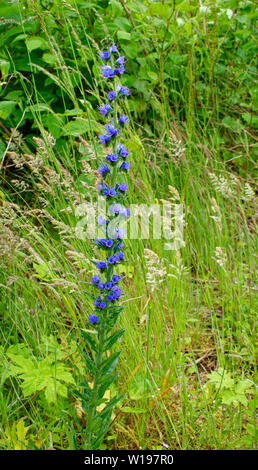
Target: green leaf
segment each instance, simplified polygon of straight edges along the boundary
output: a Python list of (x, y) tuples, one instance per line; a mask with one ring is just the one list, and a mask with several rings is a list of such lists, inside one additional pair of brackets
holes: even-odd
[(118, 0), (110, 0), (109, 3), (112, 9), (112, 15), (116, 17), (117, 16), (118, 16), (123, 12), (123, 8), (121, 4)]
[(234, 381), (231, 377), (231, 374), (226, 371), (222, 368), (219, 368), (218, 371), (212, 371), (208, 376), (209, 379), (208, 382), (214, 385), (216, 389), (222, 389), (226, 388), (233, 389), (234, 385)]
[(33, 267), (35, 270), (37, 274), (35, 276), (42, 280), (48, 281), (46, 280), (51, 280), (52, 277), (51, 272), (49, 266), (47, 262), (42, 261), (41, 263), (33, 263)]
[(238, 394), (243, 394), (248, 390), (253, 387), (253, 384), (248, 380), (245, 379), (241, 380), (236, 384), (235, 391)]
[(65, 120), (64, 117), (53, 114), (49, 115), (49, 113), (44, 120), (45, 123), (51, 135), (56, 139), (63, 135), (63, 131), (64, 123)]
[(36, 103), (36, 104), (28, 106), (26, 109), (26, 113), (28, 111), (33, 112), (37, 112), (50, 111), (50, 107), (47, 104), (43, 103)]
[(0, 59), (0, 69), (2, 76), (2, 77), (4, 80), (7, 76), (10, 68), (10, 62), (8, 60), (1, 58)]
[(11, 353), (7, 353), (12, 362), (10, 368), (11, 375), (18, 375), (22, 381), (21, 385), (24, 396), (29, 396), (39, 391), (44, 391), (47, 402), (53, 402), (58, 395), (65, 397), (67, 396), (67, 385), (70, 384), (76, 385), (72, 375), (63, 363), (55, 361), (54, 358), (48, 357), (44, 359), (29, 359), (21, 355), (16, 355)]
[(122, 408), (121, 407), (121, 411), (124, 413), (137, 414), (141, 414), (146, 413), (146, 410), (141, 408), (135, 408), (127, 406)]
[(106, 339), (105, 349), (104, 350), (106, 351), (110, 349), (120, 337), (124, 334), (125, 330), (124, 329), (120, 329)]
[(87, 343), (90, 345), (91, 349), (93, 349), (96, 353), (97, 349), (96, 346), (96, 342), (94, 338), (95, 337), (93, 337), (89, 334), (81, 329), (80, 331), (82, 335), (86, 342)]
[(102, 363), (100, 367), (101, 369), (102, 375), (111, 373), (114, 369), (117, 363), (118, 358), (121, 353), (121, 351), (119, 351), (117, 352), (112, 354), (108, 359), (103, 362)]
[(101, 378), (100, 382), (101, 386), (99, 387), (98, 394), (98, 399), (101, 399), (104, 395), (106, 391), (114, 381), (117, 377), (118, 375), (117, 373), (111, 374), (113, 373), (106, 375), (105, 373), (105, 376)]
[(52, 66), (57, 62), (57, 57), (53, 54), (47, 52), (43, 54), (42, 59), (45, 62)]
[(88, 121), (80, 119), (79, 119), (72, 121), (65, 125), (63, 129), (64, 133), (64, 135), (68, 135), (74, 136), (81, 135), (91, 129)]
[(13, 112), (17, 103), (16, 101), (1, 101), (0, 104), (0, 118), (5, 119), (7, 119)]
[(26, 40), (25, 42), (29, 51), (30, 52), (36, 49), (47, 49), (48, 47), (46, 40), (40, 37), (31, 37), (27, 39)]
[(96, 366), (93, 360), (89, 358), (89, 357), (85, 351), (82, 351), (83, 356), (85, 360), (87, 366), (90, 371), (94, 374), (96, 371)]
[(117, 33), (117, 35), (118, 39), (123, 40), (130, 41), (131, 39), (131, 35), (130, 33), (125, 31), (119, 30)]

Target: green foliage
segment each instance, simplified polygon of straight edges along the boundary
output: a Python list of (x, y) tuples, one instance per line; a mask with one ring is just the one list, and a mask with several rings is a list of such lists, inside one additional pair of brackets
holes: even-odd
[(227, 405), (232, 405), (237, 407), (240, 402), (244, 406), (248, 406), (248, 399), (247, 394), (253, 393), (253, 385), (250, 380), (244, 379), (234, 380), (229, 372), (220, 367), (217, 371), (213, 371), (207, 376), (208, 378), (207, 384), (210, 384), (215, 387), (216, 391), (217, 391), (216, 396), (220, 399), (222, 404)]
[(5, 375), (5, 378), (12, 377), (16, 377), (21, 381), (20, 383), (24, 396), (27, 397), (38, 392), (44, 391), (43, 392), (48, 403), (55, 402), (59, 396), (67, 397), (67, 390), (69, 385), (73, 385), (75, 384), (73, 376), (67, 367), (61, 362), (57, 358), (56, 354), (53, 352), (44, 358), (40, 357), (33, 357), (29, 348), (27, 348), (25, 344), (17, 344), (17, 345), (9, 347), (5, 353), (2, 352), (3, 359), (5, 367), (4, 371)]

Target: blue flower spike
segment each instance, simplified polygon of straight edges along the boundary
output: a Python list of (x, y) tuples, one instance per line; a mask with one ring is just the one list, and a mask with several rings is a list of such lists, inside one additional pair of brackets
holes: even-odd
[[(117, 353), (106, 354), (123, 334), (124, 330), (113, 330), (123, 308), (119, 300), (123, 294), (120, 284), (119, 265), (126, 262), (123, 249), (126, 232), (125, 228), (120, 226), (121, 220), (126, 223), (131, 212), (126, 206), (128, 186), (124, 180), (130, 168), (130, 164), (127, 160), (129, 152), (123, 143), (123, 133), (130, 118), (124, 114), (121, 106), (130, 93), (129, 89), (120, 83), (125, 70), (125, 57), (119, 54), (118, 47), (113, 43), (98, 55), (102, 63), (100, 67), (102, 77), (109, 89), (105, 92), (105, 102), (99, 106), (98, 110), (105, 122), (105, 133), (98, 136), (99, 143), (108, 149), (98, 167), (99, 182), (98, 187), (99, 193), (106, 199), (107, 215), (98, 215), (97, 220), (98, 229), (102, 236), (94, 240), (95, 248), (101, 252), (101, 259), (94, 261), (96, 272), (92, 275), (90, 285), (94, 293), (93, 302), (93, 311), (88, 315), (89, 329), (82, 332), (91, 354), (87, 357), (86, 364), (92, 378), (92, 385), (85, 386), (80, 396), (87, 417), (84, 441), (86, 450), (91, 450), (99, 447), (104, 436), (103, 428), (108, 429), (107, 417), (112, 417), (112, 406), (104, 404), (103, 412), (98, 411), (101, 400), (105, 403), (105, 393), (117, 375), (113, 372), (117, 359)], [(112, 402), (116, 403), (119, 399), (115, 397)], [(105, 414), (105, 406), (110, 407)]]

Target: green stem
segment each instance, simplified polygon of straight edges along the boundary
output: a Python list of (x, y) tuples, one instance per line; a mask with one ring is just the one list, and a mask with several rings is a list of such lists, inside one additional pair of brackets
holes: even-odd
[[(105, 340), (105, 322), (104, 311), (103, 314), (98, 335), (98, 350), (96, 353), (96, 361), (95, 359), (96, 372), (94, 378), (92, 394), (89, 406), (89, 410), (87, 420), (85, 442), (85, 450), (92, 450), (92, 443), (93, 439), (92, 432), (92, 424), (95, 417), (97, 413), (97, 407), (99, 384), (99, 379), (101, 375), (101, 371), (100, 366), (103, 361), (103, 357)], [(117, 162), (112, 169), (110, 184), (112, 188), (115, 182), (117, 173)], [(106, 281), (110, 283), (113, 273), (113, 266), (110, 266), (106, 273)], [(117, 127), (117, 105), (115, 101), (114, 106), (114, 126)], [(113, 151), (115, 154), (116, 148), (116, 137), (113, 142)], [(115, 81), (115, 89), (116, 87), (116, 79)]]
[(99, 331), (98, 339), (98, 344), (99, 348), (96, 354), (96, 362), (95, 360), (96, 368), (96, 373), (94, 379), (92, 395), (90, 402), (89, 411), (87, 419), (86, 433), (85, 440), (85, 450), (92, 450), (92, 421), (96, 415), (96, 407), (99, 384), (98, 382), (101, 374), (100, 366), (103, 361), (103, 353), (105, 338), (105, 325), (104, 320)]

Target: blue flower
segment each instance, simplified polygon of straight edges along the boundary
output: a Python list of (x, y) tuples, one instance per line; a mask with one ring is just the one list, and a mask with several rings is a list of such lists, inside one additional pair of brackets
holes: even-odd
[(103, 193), (103, 195), (110, 197), (114, 197), (116, 195), (116, 191), (115, 188), (107, 188), (107, 186), (105, 185), (101, 185), (101, 183), (98, 187), (101, 193), (102, 191)]
[(108, 207), (108, 211), (112, 213), (112, 212), (116, 215), (120, 214), (121, 215), (125, 217), (128, 217), (130, 213), (130, 210), (124, 207), (120, 204), (112, 204), (112, 205)]
[(104, 134), (105, 135), (100, 135), (99, 138), (100, 143), (105, 144), (106, 144), (110, 141), (110, 137), (108, 135)]
[(125, 69), (123, 65), (119, 65), (121, 66), (119, 68), (115, 68), (113, 71), (114, 74), (117, 75), (122, 75), (125, 71)]
[(128, 116), (123, 116), (123, 115), (122, 113), (118, 119), (118, 122), (122, 125), (126, 124), (129, 120)]
[(113, 163), (115, 163), (118, 159), (119, 158), (117, 154), (115, 153), (109, 155), (107, 155), (106, 158), (107, 161)]
[(102, 76), (105, 78), (112, 78), (110, 79), (114, 78), (114, 72), (112, 68), (110, 66), (106, 65), (105, 66), (101, 66)]
[(120, 93), (125, 96), (129, 96), (130, 92), (129, 88), (125, 86), (119, 85), (116, 88), (116, 92), (119, 93)]
[[(102, 104), (99, 108), (99, 112), (106, 117), (110, 112), (112, 119), (105, 125), (106, 133), (99, 136), (100, 143), (109, 146), (113, 140), (113, 153), (106, 155), (106, 160), (109, 164), (103, 163), (99, 166), (98, 171), (102, 178), (101, 182), (98, 186), (100, 193), (108, 198), (114, 198), (112, 202), (109, 199), (108, 204), (109, 217), (105, 220), (102, 216), (97, 217), (97, 221), (105, 235), (107, 232), (110, 238), (98, 238), (94, 241), (98, 247), (104, 249), (108, 255), (105, 261), (100, 261), (96, 263), (96, 267), (101, 273), (106, 270), (106, 282), (99, 279), (97, 275), (92, 276), (91, 282), (101, 291), (105, 293), (102, 299), (100, 294), (94, 302), (97, 309), (104, 310), (107, 306), (107, 302), (115, 302), (122, 294), (121, 290), (116, 284), (120, 281), (120, 276), (113, 273), (113, 266), (124, 260), (124, 252), (120, 250), (124, 244), (123, 239), (127, 229), (118, 226), (112, 229), (113, 236), (109, 232), (109, 225), (116, 216), (120, 215), (124, 218), (129, 217), (130, 211), (121, 204), (116, 203), (117, 197), (120, 202), (123, 193), (127, 192), (127, 185), (124, 181), (120, 184), (116, 180), (113, 185), (115, 174), (113, 170), (114, 165), (120, 160), (119, 170), (127, 172), (130, 168), (130, 164), (125, 159), (129, 153), (127, 148), (121, 143), (116, 143), (116, 137), (122, 128), (129, 120), (128, 116), (122, 114), (116, 117), (115, 112), (112, 111), (111, 102), (120, 98), (122, 99), (130, 94), (129, 88), (118, 84), (115, 89), (107, 92), (107, 104)], [(117, 47), (114, 43), (108, 50), (100, 53), (100, 58), (105, 61), (109, 60), (112, 54), (116, 54), (115, 58), (108, 64), (101, 65), (101, 70), (103, 78), (113, 79), (117, 75), (122, 75), (125, 70), (124, 65), (125, 61), (125, 57), (119, 55)], [(91, 323), (95, 323), (99, 320), (97, 316), (91, 314), (88, 319)], [(104, 179), (109, 172), (111, 176), (109, 185), (104, 184)]]
[(110, 290), (113, 286), (112, 282), (106, 282), (105, 284), (105, 288), (106, 290)]
[(118, 52), (117, 46), (114, 44), (110, 47), (110, 52), (113, 53)]
[(107, 248), (111, 248), (113, 245), (113, 241), (111, 239), (107, 239), (106, 242), (106, 246)]
[(121, 242), (117, 243), (117, 244), (114, 249), (116, 250), (114, 251), (118, 251), (120, 248), (124, 246), (124, 244), (123, 239)]
[(108, 211), (111, 212), (112, 212), (117, 215), (118, 214), (120, 213), (120, 207), (122, 207), (118, 204), (112, 204), (112, 205), (108, 207)]
[(101, 261), (97, 263), (96, 264), (97, 269), (101, 270), (99, 271), (105, 271), (103, 270), (107, 269), (108, 263), (105, 261)]
[(92, 324), (94, 324), (98, 322), (99, 321), (99, 317), (92, 314), (89, 314), (88, 319), (88, 321)]
[(109, 301), (113, 301), (114, 300), (113, 295), (114, 294), (110, 294), (106, 296), (106, 300)]
[(118, 281), (119, 283), (120, 277), (119, 275), (118, 275), (113, 275), (112, 280), (112, 282), (116, 284)]
[(110, 91), (107, 95), (108, 100), (110, 101), (115, 100), (113, 99), (117, 96), (116, 95), (115, 91)]
[(105, 164), (101, 166), (99, 166), (98, 171), (98, 172), (100, 175), (104, 175), (110, 171), (108, 166), (109, 165)]
[(98, 298), (94, 303), (99, 309), (103, 309), (106, 308), (106, 303), (103, 301), (102, 301), (100, 296), (98, 296)]
[(116, 256), (117, 256), (117, 257), (119, 260), (123, 260), (124, 258), (124, 253), (121, 251), (119, 251)]
[(111, 107), (109, 104), (104, 104), (99, 107), (99, 112), (105, 116), (107, 115), (112, 108)]
[(123, 158), (127, 157), (129, 153), (127, 148), (122, 144), (121, 143), (117, 143), (117, 148), (116, 146), (117, 151)]
[(110, 55), (109, 51), (105, 51), (101, 53), (100, 54), (99, 56), (101, 58), (99, 59), (106, 60), (110, 59)]
[(101, 238), (103, 239), (98, 238), (94, 240), (94, 243), (98, 245), (98, 246), (102, 246), (107, 248), (111, 248), (113, 244), (113, 241), (111, 239)]
[(121, 183), (119, 187), (119, 190), (123, 192), (126, 192), (127, 190), (127, 184), (125, 183)]
[(116, 194), (116, 192), (114, 188), (110, 188), (109, 190), (108, 188), (106, 195), (104, 190), (104, 195), (105, 195), (109, 197), (114, 197)]
[(120, 211), (120, 215), (121, 215), (127, 218), (127, 216), (128, 218), (130, 214), (130, 210), (127, 208), (122, 207)]
[(119, 298), (122, 294), (122, 293), (121, 289), (117, 286), (113, 286), (115, 287), (111, 287), (113, 288), (111, 289), (113, 293), (113, 300), (115, 300)]
[(111, 264), (115, 264), (119, 262), (120, 261), (120, 257), (117, 255), (113, 255), (109, 257), (108, 256), (107, 261)]
[(124, 56), (120, 56), (116, 61), (116, 63), (120, 64), (118, 65), (123, 65), (124, 63), (125, 57)]
[(91, 280), (92, 284), (98, 284), (99, 280), (100, 281), (98, 276), (96, 275), (94, 275)]
[(109, 124), (107, 124), (105, 125), (107, 132), (108, 136), (113, 137), (117, 135), (119, 131), (119, 129), (116, 129), (113, 125)]
[(130, 168), (130, 163), (125, 161), (121, 164), (120, 169), (123, 170), (128, 171)]

